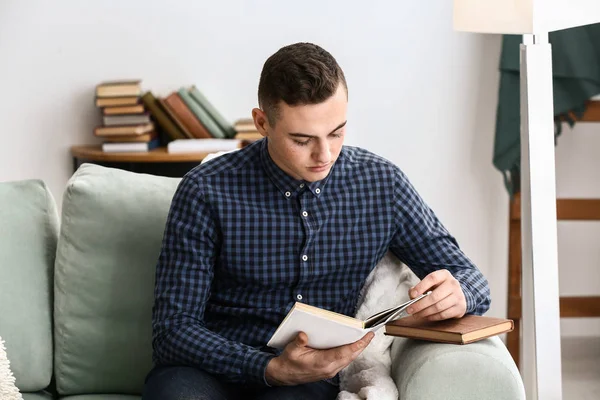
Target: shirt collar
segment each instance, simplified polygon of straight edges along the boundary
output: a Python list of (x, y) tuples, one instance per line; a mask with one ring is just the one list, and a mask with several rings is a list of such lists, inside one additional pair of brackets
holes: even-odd
[(272, 159), (268, 151), (268, 138), (266, 138), (261, 142), (260, 156), (263, 167), (268, 176), (285, 198), (292, 198), (296, 196), (306, 188), (312, 192), (314, 196), (319, 197), (323, 194), (325, 186), (329, 179), (335, 166), (332, 167), (329, 174), (323, 180), (312, 182), (308, 182), (296, 179), (290, 176), (279, 167)]

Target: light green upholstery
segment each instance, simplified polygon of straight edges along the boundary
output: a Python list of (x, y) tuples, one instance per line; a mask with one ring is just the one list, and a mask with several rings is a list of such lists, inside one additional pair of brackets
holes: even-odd
[(26, 400), (52, 400), (52, 396), (49, 393), (45, 392), (40, 392), (36, 393), (22, 393), (23, 399)]
[(140, 394), (145, 376), (151, 367), (151, 313), (153, 301), (154, 275), (169, 207), (179, 179), (151, 176), (86, 164), (81, 166), (68, 183), (63, 199), (62, 219), (55, 266), (55, 370), (57, 389), (60, 395), (107, 393)]
[(47, 387), (50, 383), (52, 371), (52, 273), (58, 230), (58, 217), (54, 200), (45, 184), (37, 179), (17, 182), (0, 183), (0, 335), (4, 340), (13, 373), (16, 379), (16, 384), (20, 391), (36, 392)]
[(424, 400), (525, 400), (523, 383), (512, 357), (499, 337), (494, 337), (466, 345), (457, 345), (436, 343), (400, 338), (395, 338), (392, 347), (392, 376), (398, 386), (400, 399)]

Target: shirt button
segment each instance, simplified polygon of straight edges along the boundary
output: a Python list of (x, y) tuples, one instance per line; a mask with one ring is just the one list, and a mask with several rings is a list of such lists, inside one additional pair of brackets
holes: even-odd
[(307, 217), (308, 216), (308, 212), (307, 211), (303, 211), (302, 214), (303, 217)]
[(303, 255), (302, 258), (303, 261), (307, 261), (308, 260), (308, 256), (307, 255)]
[(318, 187), (316, 190), (315, 188), (315, 193), (318, 194), (320, 194), (321, 191)]
[(285, 191), (285, 196), (288, 197), (292, 196), (291, 195), (291, 194), (288, 190), (286, 193)]
[(303, 188), (304, 186), (304, 184), (300, 184), (300, 188)]
[(299, 300), (302, 300), (303, 298), (304, 297), (300, 294), (297, 294), (296, 298)]

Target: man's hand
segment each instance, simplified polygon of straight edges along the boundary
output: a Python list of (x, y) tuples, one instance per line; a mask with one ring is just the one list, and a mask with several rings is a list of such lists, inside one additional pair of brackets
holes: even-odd
[(447, 269), (441, 269), (433, 272), (429, 274), (419, 283), (409, 290), (409, 295), (411, 299), (416, 297), (421, 294), (431, 290), (431, 294), (411, 305), (406, 311), (416, 318), (422, 318), (426, 320), (433, 321), (462, 317), (466, 312), (466, 298), (459, 283), (451, 274)]
[(323, 350), (318, 350), (308, 347), (308, 336), (301, 331), (295, 339), (286, 346), (282, 354), (272, 359), (267, 366), (266, 373), (267, 382), (271, 385), (295, 385), (318, 381), (333, 377), (357, 357), (367, 346), (375, 335), (371, 331), (356, 342), (335, 348)]

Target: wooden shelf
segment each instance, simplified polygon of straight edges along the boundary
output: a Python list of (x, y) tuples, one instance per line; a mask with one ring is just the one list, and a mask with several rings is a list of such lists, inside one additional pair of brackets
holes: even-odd
[(111, 153), (103, 152), (100, 145), (89, 145), (85, 146), (71, 146), (71, 153), (72, 157), (81, 160), (108, 162), (122, 162), (145, 163), (167, 163), (171, 162), (175, 163), (184, 162), (201, 162), (209, 153), (202, 152), (174, 154), (168, 153), (166, 147), (159, 147), (148, 152), (140, 153), (131, 152), (129, 153)]
[(581, 120), (583, 122), (600, 122), (600, 100), (593, 100), (587, 102), (587, 107), (585, 112)]

